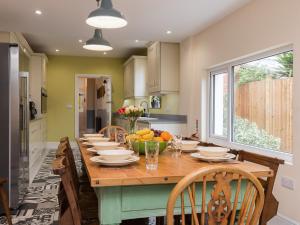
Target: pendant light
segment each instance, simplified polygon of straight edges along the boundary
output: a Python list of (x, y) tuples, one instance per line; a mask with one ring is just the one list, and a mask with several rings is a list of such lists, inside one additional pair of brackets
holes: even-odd
[(127, 25), (127, 22), (120, 12), (113, 8), (113, 5), (111, 0), (103, 0), (101, 1), (101, 5), (99, 8), (99, 1), (101, 0), (96, 0), (97, 2), (98, 8), (90, 13), (87, 20), (86, 21), (87, 24), (93, 27), (100, 28), (119, 28), (123, 27)]
[(83, 47), (84, 49), (98, 51), (109, 51), (113, 49), (109, 42), (103, 38), (102, 32), (101, 29), (95, 29), (94, 35), (91, 39), (87, 40), (85, 45)]

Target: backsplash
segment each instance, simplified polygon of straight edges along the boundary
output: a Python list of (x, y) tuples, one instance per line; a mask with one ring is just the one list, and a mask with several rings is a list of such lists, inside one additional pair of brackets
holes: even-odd
[[(170, 94), (164, 95), (161, 96), (161, 108), (159, 109), (150, 109), (150, 113), (159, 114), (179, 114), (179, 94), (175, 93), (174, 94)], [(147, 101), (149, 104), (149, 97), (147, 97), (143, 98), (129, 99), (124, 100), (123, 106), (134, 105), (139, 106), (142, 101)]]

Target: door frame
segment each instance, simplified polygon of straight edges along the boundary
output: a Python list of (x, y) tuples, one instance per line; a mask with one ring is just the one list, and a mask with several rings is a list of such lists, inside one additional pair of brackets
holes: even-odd
[[(79, 106), (78, 102), (79, 88), (79, 79), (82, 78), (95, 78), (93, 79), (105, 78), (110, 79), (112, 85), (112, 77), (111, 75), (97, 74), (75, 74), (75, 87), (74, 96), (75, 104), (74, 102), (75, 111), (74, 109), (75, 121), (75, 138), (79, 138)], [(111, 90), (111, 94), (112, 96), (112, 92)]]

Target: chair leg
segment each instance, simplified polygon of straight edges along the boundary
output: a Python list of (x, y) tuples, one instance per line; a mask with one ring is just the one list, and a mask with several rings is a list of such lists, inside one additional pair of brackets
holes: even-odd
[(7, 195), (4, 189), (3, 185), (1, 185), (0, 188), (0, 197), (2, 202), (3, 208), (5, 212), (7, 219), (9, 225), (12, 225), (11, 215), (10, 214), (9, 203)]

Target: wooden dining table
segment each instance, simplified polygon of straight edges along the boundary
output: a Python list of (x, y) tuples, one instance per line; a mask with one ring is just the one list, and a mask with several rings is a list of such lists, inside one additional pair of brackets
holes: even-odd
[[(179, 181), (185, 176), (195, 170), (212, 164), (213, 163), (203, 162), (193, 158), (188, 154), (182, 154), (180, 158), (176, 158), (172, 157), (170, 152), (166, 151), (159, 155), (159, 162), (157, 170), (147, 170), (145, 164), (145, 157), (141, 155), (139, 161), (130, 165), (121, 167), (111, 167), (101, 166), (95, 163), (90, 160), (94, 153), (87, 151), (87, 147), (78, 139), (77, 140), (83, 163), (85, 167), (89, 178), (90, 184), (94, 189), (98, 198), (99, 220), (101, 225), (115, 225), (120, 224), (123, 220), (139, 218), (144, 218), (154, 216), (164, 216), (166, 213), (166, 207), (169, 194), (176, 184)], [(267, 167), (261, 165), (248, 162), (230, 161), (231, 162), (216, 163), (214, 164), (236, 167), (252, 173), (257, 177), (268, 177), (273, 176), (273, 171)], [(177, 209), (175, 207), (175, 214), (180, 214), (180, 204)], [(187, 213), (191, 210), (187, 205), (186, 211)]]

